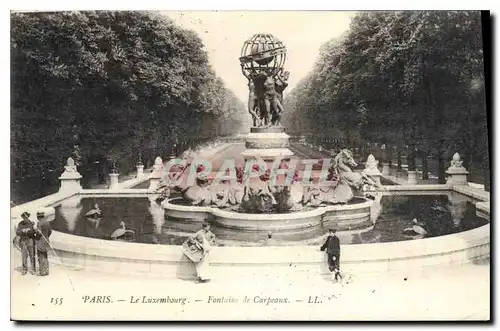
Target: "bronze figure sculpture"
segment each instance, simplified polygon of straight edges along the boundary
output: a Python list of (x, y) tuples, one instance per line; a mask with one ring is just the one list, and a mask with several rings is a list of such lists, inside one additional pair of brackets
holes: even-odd
[(248, 110), (252, 117), (254, 127), (260, 127), (279, 126), (281, 117), (284, 110), (282, 105), (283, 97), (283, 92), (288, 84), (289, 72), (283, 70), (286, 57), (286, 48), (282, 43), (270, 34), (256, 34), (244, 43), (240, 62), (243, 74), (249, 81), (249, 91)]

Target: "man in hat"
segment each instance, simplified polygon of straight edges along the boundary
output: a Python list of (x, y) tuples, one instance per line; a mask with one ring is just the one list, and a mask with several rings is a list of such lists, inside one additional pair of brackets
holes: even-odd
[(40, 276), (47, 276), (49, 273), (49, 269), (48, 252), (50, 245), (49, 238), (51, 234), (51, 226), (49, 222), (45, 217), (45, 214), (42, 210), (37, 213), (38, 225), (37, 223), (36, 244), (37, 253), (38, 255)]
[(321, 251), (326, 251), (328, 259), (329, 270), (334, 273), (334, 278), (336, 282), (341, 276), (340, 273), (339, 263), (340, 255), (340, 245), (339, 238), (335, 235), (336, 231), (335, 229), (329, 229), (329, 233), (326, 241), (321, 247)]
[(35, 234), (34, 223), (29, 219), (30, 215), (28, 212), (23, 212), (21, 215), (22, 219), (19, 223), (16, 230), (16, 234), (19, 238), (19, 245), (21, 250), (22, 256), (22, 275), (25, 275), (28, 271), (28, 257), (30, 261), (31, 271), (33, 274), (36, 272), (35, 255)]

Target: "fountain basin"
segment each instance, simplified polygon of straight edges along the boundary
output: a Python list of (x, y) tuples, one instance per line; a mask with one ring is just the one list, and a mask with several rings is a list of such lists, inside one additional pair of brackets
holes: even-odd
[[(472, 262), (488, 258), (490, 250), (490, 224), (464, 232), (439, 237), (410, 241), (383, 243), (348, 245), (342, 248), (342, 263), (344, 270), (354, 273), (372, 273), (401, 272), (405, 274), (423, 272), (425, 267), (448, 266)], [(101, 273), (165, 277), (166, 278), (195, 278), (195, 270), (191, 263), (183, 256), (179, 246), (132, 243), (94, 239), (54, 231), (51, 240), (51, 244), (66, 266), (76, 269), (94, 270)], [(267, 272), (329, 274), (326, 264), (326, 254), (317, 251), (317, 248), (309, 246), (291, 246), (287, 247), (213, 247), (210, 265), (217, 277), (234, 277)], [(62, 263), (51, 253), (50, 259), (56, 263)]]
[(371, 226), (370, 213), (374, 201), (364, 198), (356, 197), (351, 204), (341, 205), (337, 205), (317, 207), (311, 210), (295, 211), (287, 213), (277, 213), (273, 214), (269, 213), (258, 214), (244, 213), (216, 208), (208, 206), (190, 206), (182, 204), (183, 198), (176, 198), (165, 200), (162, 204), (166, 215), (179, 219), (183, 219), (191, 221), (207, 219), (211, 220), (218, 225), (227, 228), (248, 231), (285, 231), (306, 229), (322, 225), (335, 226), (338, 231), (366, 228)]
[[(485, 224), (465, 231), (416, 240), (404, 240), (388, 236), (387, 231), (395, 231), (408, 225), (387, 221), (391, 218), (386, 215), (374, 225), (386, 227), (378, 230), (382, 237), (371, 243), (364, 241), (359, 242), (348, 241), (342, 248), (342, 263), (344, 270), (354, 273), (384, 273), (388, 272), (417, 273), (428, 267), (447, 266), (478, 261), (489, 258), (490, 248), (490, 224)], [(195, 274), (194, 267), (182, 254), (179, 244), (168, 244), (154, 245), (141, 242), (124, 242), (105, 240), (83, 236), (81, 231), (88, 225), (86, 219), (75, 222), (78, 235), (60, 232), (55, 227), (51, 239), (51, 245), (60, 258), (50, 253), (50, 259), (54, 263), (77, 269), (93, 270), (102, 273), (150, 276), (157, 276), (169, 278), (193, 278)], [(214, 278), (247, 275), (251, 273), (300, 273), (329, 274), (326, 264), (326, 254), (317, 251), (323, 239), (313, 244), (303, 241), (287, 246), (264, 244), (253, 247), (213, 247), (211, 262), (215, 274)], [(38, 207), (60, 204), (68, 199), (68, 195), (55, 194), (26, 204), (11, 211), (27, 210), (35, 214)], [(149, 202), (128, 210), (130, 224), (148, 211)], [(113, 229), (118, 220), (108, 219), (101, 224), (104, 229)], [(110, 215), (124, 210), (122, 205), (109, 204)], [(489, 207), (488, 202), (473, 203), (489, 216)], [(85, 196), (81, 201), (87, 208), (94, 205), (94, 201)], [(159, 210), (158, 217), (163, 219), (165, 211), (158, 205)], [(16, 213), (11, 220), (13, 225), (20, 221)], [(342, 242), (342, 234), (352, 233), (356, 237), (357, 230), (339, 233)], [(197, 207), (196, 209), (205, 209), (214, 217), (210, 207)], [(398, 204), (393, 207), (399, 211), (402, 205)], [(101, 198), (100, 205), (106, 205)], [(183, 206), (187, 209), (194, 209), (190, 206)], [(319, 227), (321, 233), (327, 230)], [(138, 221), (143, 225), (148, 225), (143, 221)], [(386, 193), (392, 198), (391, 191)], [(341, 206), (329, 206), (334, 209)], [(86, 210), (83, 206), (80, 214)]]

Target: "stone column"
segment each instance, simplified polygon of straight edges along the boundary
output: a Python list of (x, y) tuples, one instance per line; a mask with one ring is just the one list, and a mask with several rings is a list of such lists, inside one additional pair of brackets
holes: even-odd
[(118, 173), (111, 173), (109, 174), (110, 178), (110, 182), (109, 189), (117, 189), (119, 187), (119, 183), (118, 179), (119, 175)]
[(151, 190), (155, 190), (158, 186), (160, 182), (163, 175), (163, 173), (164, 167), (162, 158), (159, 155), (155, 160), (155, 162), (153, 166), (153, 170), (152, 174), (150, 178), (150, 184), (149, 189)]
[(380, 178), (381, 174), (377, 166), (378, 166), (378, 162), (373, 155), (374, 154), (370, 154), (367, 159), (366, 163), (365, 164), (365, 168), (363, 171), (366, 175), (371, 177), (379, 186), (380, 184)]
[(385, 162), (384, 164), (383, 162), (382, 173), (384, 175), (388, 175), (390, 174), (390, 170), (389, 163)]
[(80, 180), (82, 177), (78, 172), (74, 161), (71, 157), (67, 159), (67, 165), (64, 167), (65, 169), (64, 173), (59, 177), (61, 184), (59, 191), (59, 193), (74, 193), (78, 192), (83, 189), (80, 184)]
[(135, 177), (139, 178), (143, 178), (144, 176), (144, 165), (142, 163), (138, 163), (136, 166), (137, 172), (137, 176)]
[(460, 155), (457, 153), (455, 153), (450, 163), (450, 166), (446, 172), (447, 176), (448, 175), (446, 183), (456, 185), (468, 185), (467, 178), (468, 172), (462, 165), (463, 161), (460, 160)]
[(415, 171), (408, 171), (408, 184), (417, 184), (417, 172)]

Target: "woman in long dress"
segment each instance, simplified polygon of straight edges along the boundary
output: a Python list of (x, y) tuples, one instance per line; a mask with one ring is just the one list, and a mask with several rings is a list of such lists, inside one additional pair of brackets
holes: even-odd
[(211, 245), (215, 244), (215, 236), (210, 230), (210, 225), (208, 222), (204, 222), (201, 229), (194, 235), (194, 239), (201, 245), (203, 252), (203, 256), (200, 261), (195, 263), (195, 265), (198, 277), (198, 282), (206, 282), (210, 280), (210, 255)]

